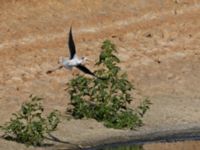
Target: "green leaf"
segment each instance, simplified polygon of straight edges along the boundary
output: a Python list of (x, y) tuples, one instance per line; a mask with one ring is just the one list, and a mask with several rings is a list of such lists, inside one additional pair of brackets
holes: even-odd
[(5, 123), (1, 128), (4, 132), (5, 130), (4, 138), (14, 140), (18, 142), (24, 143), (27, 145), (39, 146), (43, 143), (44, 137), (45, 134), (54, 130), (55, 130), (59, 122), (59, 116), (57, 116), (57, 112), (53, 111), (47, 118), (42, 117), (43, 108), (40, 102), (43, 99), (32, 95), (30, 97), (31, 101), (27, 102), (22, 105), (21, 109), (18, 113), (14, 113), (12, 118), (11, 118), (9, 122)]

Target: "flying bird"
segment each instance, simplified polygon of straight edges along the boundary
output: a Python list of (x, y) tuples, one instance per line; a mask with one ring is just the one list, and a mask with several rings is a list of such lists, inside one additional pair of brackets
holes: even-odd
[(63, 67), (67, 69), (71, 69), (70, 70), (74, 67), (78, 68), (80, 70), (85, 73), (95, 77), (98, 77), (95, 74), (86, 67), (85, 68), (84, 63), (85, 63), (87, 59), (88, 58), (84, 57), (79, 58), (76, 54), (76, 49), (75, 44), (73, 38), (72, 31), (72, 27), (70, 27), (68, 42), (68, 46), (70, 54), (69, 58), (60, 58), (59, 62), (60, 64), (60, 66), (54, 69), (50, 70), (49, 70), (45, 73), (49, 74), (59, 69), (62, 69)]

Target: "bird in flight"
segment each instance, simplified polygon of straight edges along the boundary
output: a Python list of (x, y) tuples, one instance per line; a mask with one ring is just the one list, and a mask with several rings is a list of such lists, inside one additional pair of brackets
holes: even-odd
[(49, 70), (45, 73), (49, 74), (59, 69), (62, 69), (63, 67), (67, 69), (71, 69), (70, 70), (74, 67), (78, 68), (80, 70), (85, 73), (95, 77), (98, 77), (86, 67), (84, 65), (85, 61), (86, 63), (87, 58), (85, 57), (78, 58), (78, 56), (76, 54), (76, 49), (75, 44), (73, 38), (72, 31), (72, 27), (70, 27), (68, 42), (69, 52), (70, 50), (70, 55), (69, 59), (67, 58), (62, 58), (59, 60), (60, 66), (54, 69), (50, 70)]

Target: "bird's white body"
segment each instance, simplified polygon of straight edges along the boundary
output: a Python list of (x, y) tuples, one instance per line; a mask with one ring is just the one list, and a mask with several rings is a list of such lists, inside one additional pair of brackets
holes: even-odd
[(66, 68), (71, 70), (72, 68), (77, 66), (81, 64), (84, 64), (86, 59), (87, 58), (82, 58), (80, 59), (76, 56), (75, 55), (73, 59), (61, 58), (60, 60), (60, 64), (64, 66)]
[(76, 56), (76, 50), (75, 45), (72, 34), (72, 28), (70, 28), (68, 43), (68, 45), (70, 53), (69, 59), (61, 57), (59, 60), (59, 64), (60, 64), (58, 67), (51, 70), (48, 70), (47, 72), (48, 74), (53, 72), (64, 67), (64, 68), (72, 70), (71, 69), (74, 67), (78, 68), (80, 70), (85, 73), (94, 76), (92, 77), (96, 77), (96, 75), (87, 68), (84, 65), (85, 61), (86, 63), (87, 58), (83, 57), (79, 58)]

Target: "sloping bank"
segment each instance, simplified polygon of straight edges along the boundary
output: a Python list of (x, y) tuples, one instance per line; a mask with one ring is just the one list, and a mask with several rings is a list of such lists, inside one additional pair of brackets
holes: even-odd
[(67, 122), (63, 121), (59, 128), (59, 130), (52, 134), (51, 138), (49, 138), (53, 140), (47, 140), (47, 144), (48, 143), (53, 141), (54, 146), (48, 148), (53, 149), (96, 149), (105, 147), (109, 146), (123, 145), (138, 144), (142, 144), (152, 142), (169, 142), (173, 141), (192, 140), (196, 140), (200, 139), (200, 126), (192, 124), (188, 125), (178, 126), (174, 126), (163, 128), (152, 128), (144, 126), (135, 130), (122, 130), (108, 129), (104, 127), (99, 123), (93, 120), (74, 120)]

